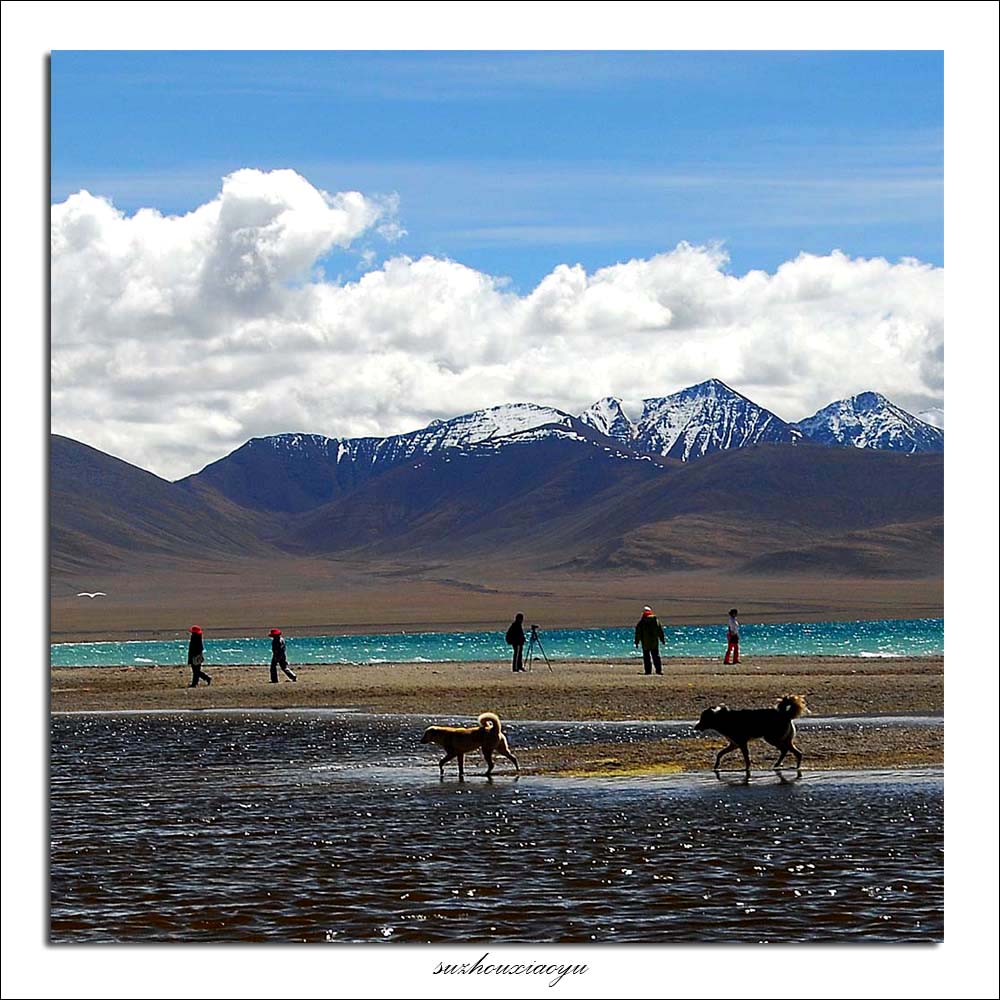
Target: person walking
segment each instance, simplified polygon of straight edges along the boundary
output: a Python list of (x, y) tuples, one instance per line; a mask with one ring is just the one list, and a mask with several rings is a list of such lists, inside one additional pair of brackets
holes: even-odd
[(517, 613), (505, 636), (506, 643), (513, 648), (512, 663), (512, 672), (523, 672), (523, 650), (526, 639), (523, 627), (524, 613)]
[(738, 619), (738, 610), (734, 608), (729, 610), (729, 616), (727, 626), (727, 647), (724, 659), (724, 664), (736, 664), (740, 663), (739, 652), (740, 625)]
[(203, 631), (199, 625), (192, 625), (189, 631), (190, 635), (188, 654), (188, 664), (192, 670), (192, 679), (188, 687), (197, 687), (200, 680), (205, 680), (207, 686), (211, 684), (211, 677), (201, 669), (204, 662), (204, 654)]
[(270, 666), (270, 683), (278, 683), (277, 669), (279, 665), (284, 674), (292, 681), (298, 680), (296, 674), (289, 668), (287, 659), (285, 642), (280, 629), (272, 628), (270, 631), (272, 655)]
[(650, 607), (645, 606), (635, 629), (635, 647), (642, 646), (644, 674), (651, 675), (654, 665), (656, 674), (662, 675), (662, 665), (659, 650), (660, 641), (665, 642), (665, 635), (663, 629)]

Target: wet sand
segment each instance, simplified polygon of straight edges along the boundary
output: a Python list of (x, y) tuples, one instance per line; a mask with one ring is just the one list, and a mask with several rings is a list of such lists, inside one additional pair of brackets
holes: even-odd
[[(878, 726), (876, 716), (934, 716), (943, 713), (943, 660), (939, 657), (887, 659), (834, 657), (768, 657), (744, 660), (738, 667), (725, 667), (716, 660), (688, 658), (664, 661), (664, 676), (645, 676), (636, 660), (591, 662), (553, 661), (551, 670), (536, 662), (531, 672), (514, 675), (505, 662), (295, 666), (300, 680), (269, 684), (267, 666), (206, 666), (214, 684), (190, 689), (188, 667), (62, 668), (51, 670), (51, 710), (55, 712), (269, 708), (346, 708), (365, 712), (416, 714), (450, 724), (467, 723), (484, 710), (494, 710), (505, 720), (607, 720), (696, 719), (705, 707), (724, 702), (731, 707), (766, 707), (786, 693), (803, 694), (814, 717), (871, 716), (873, 723), (834, 730), (804, 728), (799, 741), (810, 768), (900, 767), (943, 762), (943, 727), (902, 724)], [(522, 761), (523, 770), (583, 774), (624, 774), (706, 769), (723, 740), (713, 735), (703, 740), (644, 743), (624, 756), (621, 746), (602, 745), (599, 732), (582, 726), (579, 744), (533, 750)], [(755, 765), (763, 766), (773, 757), (769, 746), (753, 744)]]

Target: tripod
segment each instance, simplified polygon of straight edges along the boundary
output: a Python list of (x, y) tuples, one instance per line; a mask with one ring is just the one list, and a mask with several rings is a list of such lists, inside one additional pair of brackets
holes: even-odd
[(530, 670), (535, 656), (535, 649), (536, 647), (552, 673), (552, 668), (541, 642), (538, 632), (538, 625), (531, 625), (528, 648), (525, 658), (526, 669)]

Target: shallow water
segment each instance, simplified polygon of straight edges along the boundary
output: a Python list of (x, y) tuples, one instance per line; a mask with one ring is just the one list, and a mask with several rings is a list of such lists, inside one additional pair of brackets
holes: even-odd
[[(749, 624), (742, 625), (742, 642), (746, 655), (832, 655), (882, 657), (942, 655), (943, 649), (943, 618), (912, 620), (891, 619), (874, 621)], [(376, 635), (287, 636), (289, 657), (295, 663), (359, 663), (467, 661), (505, 659), (510, 655), (500, 632), (404, 633)], [(52, 666), (118, 666), (186, 663), (187, 636), (171, 641), (52, 643), (50, 653)], [(635, 656), (633, 628), (542, 630), (541, 643), (547, 656), (565, 659), (600, 659)], [(662, 651), (666, 657), (719, 656), (725, 651), (725, 626), (672, 626), (665, 624), (666, 644)], [(270, 661), (270, 640), (262, 637), (205, 640), (205, 656), (211, 664), (239, 664)]]
[[(937, 768), (877, 773), (755, 773), (747, 785), (739, 772), (654, 778), (578, 779), (515, 775), (501, 758), (492, 783), (483, 778), (481, 757), (469, 757), (466, 782), (437, 777), (436, 749), (416, 743), (427, 719), (313, 711), (53, 716), (51, 728), (51, 935), (53, 940), (502, 941), (633, 941), (940, 940), (943, 934), (942, 774)], [(611, 723), (600, 726), (601, 742), (696, 738), (686, 723)], [(514, 750), (577, 741), (580, 730), (571, 724), (531, 723), (505, 726)]]

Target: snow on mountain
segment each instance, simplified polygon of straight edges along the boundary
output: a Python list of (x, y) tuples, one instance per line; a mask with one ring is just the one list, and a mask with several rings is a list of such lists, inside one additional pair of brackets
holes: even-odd
[(443, 449), (472, 447), (487, 442), (498, 443), (527, 431), (537, 431), (541, 436), (558, 428), (569, 430), (574, 422), (572, 416), (554, 408), (528, 403), (500, 405), (447, 420), (434, 420), (426, 428), (387, 437), (331, 438), (313, 434), (281, 434), (253, 440), (250, 444), (304, 457), (321, 457), (339, 464), (345, 460), (368, 466), (390, 466), (414, 457), (429, 455)]
[(827, 445), (900, 451), (909, 453), (944, 451), (944, 432), (900, 408), (879, 393), (868, 391), (830, 404), (796, 425), (811, 440)]
[(624, 412), (621, 400), (616, 397), (607, 397), (598, 401), (580, 414), (578, 420), (619, 443), (632, 447), (638, 434), (637, 428)]
[(746, 447), (766, 443), (794, 443), (801, 438), (801, 432), (772, 413), (754, 403), (717, 379), (711, 379), (665, 397), (646, 399), (637, 426), (633, 447), (642, 452), (688, 461), (721, 450)]
[(447, 447), (460, 447), (500, 438), (548, 425), (571, 426), (571, 416), (555, 408), (528, 403), (517, 403), (501, 405), (467, 414), (445, 421), (437, 419), (424, 429), (397, 436), (401, 440), (405, 440), (426, 451)]
[(820, 444), (914, 452), (943, 450), (943, 432), (900, 409), (877, 393), (866, 393), (834, 403), (794, 426), (714, 378), (673, 394), (644, 400), (641, 417), (631, 420), (618, 397), (602, 398), (576, 418), (556, 408), (528, 403), (506, 404), (476, 411), (447, 420), (435, 420), (424, 428), (387, 437), (332, 438), (317, 434), (289, 433), (255, 439), (186, 480), (206, 483), (243, 505), (275, 510), (301, 511), (353, 490), (390, 469), (439, 454), (495, 454), (507, 448), (556, 441), (586, 444), (617, 460), (658, 462), (661, 457), (689, 461), (714, 452), (763, 444), (796, 443), (804, 436)]

